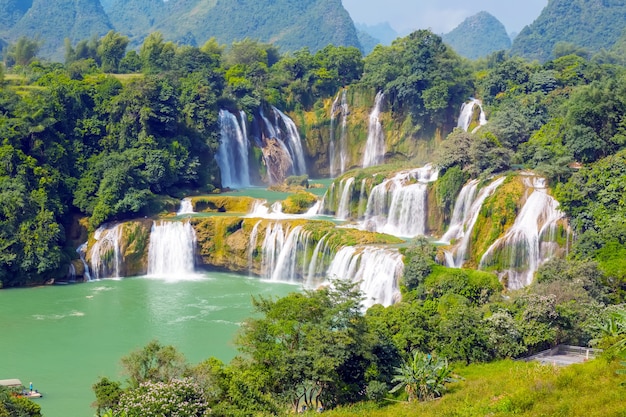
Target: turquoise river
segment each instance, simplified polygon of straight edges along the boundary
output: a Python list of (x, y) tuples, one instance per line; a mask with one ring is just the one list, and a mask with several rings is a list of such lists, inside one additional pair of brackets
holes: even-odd
[(90, 386), (101, 376), (122, 381), (120, 358), (154, 339), (164, 344), (174, 345), (194, 364), (212, 356), (227, 362), (237, 353), (232, 340), (242, 321), (252, 313), (251, 295), (281, 296), (294, 291), (299, 291), (299, 287), (282, 283), (271, 283), (238, 275), (222, 273), (206, 273), (187, 280), (168, 281), (163, 279), (142, 277), (23, 289), (0, 290), (0, 379), (19, 378), (27, 387), (30, 381), (45, 396), (37, 401), (41, 406), (44, 417), (89, 417), (96, 414), (91, 405), (95, 398)]

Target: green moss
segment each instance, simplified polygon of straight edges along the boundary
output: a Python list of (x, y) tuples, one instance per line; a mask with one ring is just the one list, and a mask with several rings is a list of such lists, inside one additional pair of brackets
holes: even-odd
[(486, 199), (482, 207), (473, 231), (469, 251), (470, 254), (468, 264), (470, 266), (477, 266), (479, 261), (491, 244), (504, 234), (505, 231), (512, 226), (522, 205), (525, 191), (525, 187), (522, 180), (519, 176), (510, 176), (505, 181), (498, 189), (496, 193)]
[(283, 212), (291, 214), (301, 214), (306, 212), (310, 208), (317, 202), (317, 197), (310, 193), (302, 191), (292, 195), (283, 201)]
[(256, 200), (252, 197), (240, 196), (230, 196), (216, 195), (214, 196), (200, 196), (191, 198), (192, 203), (196, 212), (225, 212), (246, 213), (250, 211), (253, 205)]

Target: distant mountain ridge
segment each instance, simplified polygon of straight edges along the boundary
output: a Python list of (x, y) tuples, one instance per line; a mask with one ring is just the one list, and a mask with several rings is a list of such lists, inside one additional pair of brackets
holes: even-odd
[(460, 55), (470, 59), (477, 59), (488, 55), (493, 52), (500, 50), (508, 50), (511, 46), (511, 41), (503, 24), (496, 18), (487, 12), (483, 11), (475, 15), (467, 18), (462, 23), (449, 33), (442, 36), (442, 40), (449, 45)]
[(510, 53), (530, 59), (536, 59), (542, 62), (551, 59), (553, 50), (556, 44), (560, 42), (571, 43), (585, 48), (592, 52), (596, 52), (602, 49), (610, 49), (619, 38), (626, 24), (626, 2), (622, 0), (550, 0), (537, 19), (530, 25), (525, 27), (515, 39)]
[(307, 47), (314, 52), (328, 45), (360, 47), (357, 31), (351, 18), (339, 0), (172, 0), (165, 2), (158, 0), (32, 0), (32, 4), (28, 1), (14, 0), (0, 0), (0, 37), (12, 42), (23, 35), (32, 38), (39, 36), (44, 42), (40, 55), (58, 60), (63, 60), (65, 38), (69, 38), (72, 43), (95, 36), (101, 36), (113, 29), (131, 38), (131, 46), (138, 47), (149, 33), (160, 30), (165, 39), (181, 43), (200, 45), (213, 36), (221, 43), (226, 44), (247, 38), (273, 43), (285, 51), (292, 51)]

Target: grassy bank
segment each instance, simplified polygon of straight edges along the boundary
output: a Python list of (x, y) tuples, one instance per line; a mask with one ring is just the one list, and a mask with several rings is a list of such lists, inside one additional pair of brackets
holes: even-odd
[(422, 403), (389, 402), (380, 407), (372, 403), (366, 403), (330, 411), (324, 414), (330, 417), (357, 416), (388, 417), (417, 416), (424, 417), (519, 416), (548, 417), (576, 417), (609, 416), (622, 417), (626, 416), (626, 386), (619, 385), (626, 380), (626, 376), (615, 374), (619, 366), (619, 361), (609, 361), (601, 358), (583, 364), (560, 368), (532, 363), (505, 361), (459, 368), (457, 372), (464, 380), (450, 386), (450, 391), (438, 400)]

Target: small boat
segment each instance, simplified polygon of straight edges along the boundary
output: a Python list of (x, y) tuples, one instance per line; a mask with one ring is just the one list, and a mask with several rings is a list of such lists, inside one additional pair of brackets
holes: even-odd
[(7, 388), (15, 395), (20, 397), (31, 398), (41, 398), (43, 395), (36, 390), (32, 390), (32, 382), (30, 385), (30, 389), (26, 388), (19, 379), (5, 379), (0, 381), (0, 386), (3, 386)]

